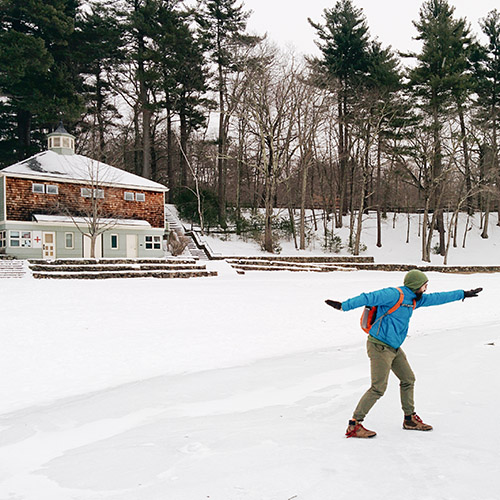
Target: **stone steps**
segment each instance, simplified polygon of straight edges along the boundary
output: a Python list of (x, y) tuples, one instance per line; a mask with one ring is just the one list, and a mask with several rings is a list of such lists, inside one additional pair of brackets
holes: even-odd
[(121, 278), (183, 278), (217, 276), (217, 272), (207, 270), (205, 265), (192, 258), (172, 258), (168, 259), (140, 259), (136, 260), (126, 259), (61, 259), (54, 261), (32, 260), (28, 262), (34, 278), (39, 279), (98, 279)]
[(320, 256), (304, 257), (289, 257), (279, 256), (275, 258), (267, 256), (263, 257), (226, 257), (226, 261), (240, 274), (246, 271), (298, 271), (321, 272), (348, 271), (360, 270), (404, 272), (417, 268), (424, 272), (435, 272), (461, 274), (484, 273), (500, 273), (500, 266), (454, 266), (432, 265), (397, 264), (374, 263), (372, 257), (355, 258), (350, 256), (345, 257), (344, 261), (342, 257), (324, 258)]
[(111, 271), (115, 272), (134, 271), (169, 271), (192, 270), (204, 270), (205, 266), (187, 264), (183, 265), (139, 265), (135, 266), (115, 265), (111, 266), (103, 265), (93, 265), (82, 266), (74, 265), (70, 266), (62, 265), (55, 266), (51, 265), (33, 265), (29, 268), (34, 272), (90, 272)]
[(188, 248), (191, 255), (199, 259), (200, 260), (208, 260), (208, 258), (205, 252), (197, 247), (195, 243), (192, 238), (192, 237), (188, 236), (190, 239), (188, 244)]
[(21, 278), (25, 277), (26, 273), (26, 269), (24, 263), (25, 262), (21, 260), (9, 259), (0, 259), (0, 279), (5, 278)]
[(263, 256), (258, 255), (256, 256), (236, 256), (214, 257), (217, 258), (223, 258), (226, 260), (244, 260), (256, 262), (276, 262), (299, 263), (305, 263), (307, 264), (312, 263), (331, 264), (335, 263), (344, 264), (348, 263), (359, 264), (370, 264), (375, 262), (373, 256), (344, 256), (334, 255), (336, 256), (324, 255), (298, 256), (297, 255), (287, 256), (276, 255), (276, 256), (267, 255)]
[(249, 257), (229, 257), (225, 260), (240, 274), (246, 271), (266, 271), (319, 272), (348, 271), (354, 271), (359, 264), (373, 265), (374, 260), (373, 257), (358, 257), (348, 256), (344, 257), (336, 256), (292, 256), (288, 257), (284, 256), (253, 256)]
[(30, 265), (96, 265), (101, 264), (105, 265), (120, 264), (130, 265), (147, 264), (193, 264), (197, 262), (197, 259), (190, 257), (167, 257), (169, 258), (153, 259), (128, 259), (124, 258), (112, 259), (60, 259), (52, 260), (32, 259), (28, 260)]
[(256, 260), (248, 259), (227, 259), (227, 261), (234, 269), (239, 270), (248, 271), (252, 270), (259, 271), (291, 271), (296, 272), (300, 271), (315, 272), (349, 271), (354, 270), (354, 269), (346, 267), (340, 264), (324, 263), (312, 263), (294, 262), (265, 260), (260, 262)]
[(160, 278), (162, 279), (204, 277), (217, 276), (217, 271), (200, 270), (191, 271), (189, 270), (165, 271), (134, 271), (132, 270), (119, 272), (113, 271), (109, 271), (91, 272), (87, 271), (83, 272), (33, 272), (33, 277), (37, 279), (99, 279), (122, 278)]

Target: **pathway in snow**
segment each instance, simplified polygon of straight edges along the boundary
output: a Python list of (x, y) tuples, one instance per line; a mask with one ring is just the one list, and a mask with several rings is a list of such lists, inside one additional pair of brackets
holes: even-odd
[(494, 420), (500, 408), (500, 336), (496, 324), (485, 324), (458, 330), (438, 331), (408, 340), (404, 347), (417, 376), (417, 403), (420, 414), (436, 428), (431, 434), (402, 431), (396, 379), (392, 377), (388, 392), (370, 414), (366, 425), (379, 433), (375, 440), (346, 440), (343, 436), (347, 418), (368, 384), (368, 362), (362, 344), (346, 348), (333, 348), (265, 360), (239, 367), (149, 379), (107, 390), (3, 415), (0, 421), (0, 498), (12, 500), (271, 500), (410, 499), (497, 500), (500, 440)]

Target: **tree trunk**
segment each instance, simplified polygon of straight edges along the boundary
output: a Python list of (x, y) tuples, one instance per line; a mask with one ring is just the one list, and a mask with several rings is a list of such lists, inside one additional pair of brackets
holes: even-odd
[(29, 155), (31, 143), (31, 125), (32, 117), (31, 112), (24, 110), (18, 110), (16, 118), (17, 118), (18, 142), (19, 146), (17, 156), (19, 161), (26, 159)]
[(381, 142), (379, 138), (377, 153), (377, 176), (376, 180), (377, 198), (377, 209), (376, 207), (377, 215), (377, 241), (376, 245), (378, 248), (382, 247), (382, 226), (381, 201)]
[[(357, 218), (356, 228), (355, 239), (353, 247), (353, 255), (358, 256), (360, 253), (360, 249), (362, 226), (362, 221), (363, 217), (365, 196), (364, 195), (364, 189), (361, 189)], [(367, 182), (363, 174), (363, 183)]]
[(407, 228), (406, 243), (409, 244), (410, 240), (411, 219), (410, 210), (408, 206), (407, 207)]
[(139, 115), (139, 111), (137, 105), (134, 108), (134, 121), (133, 119), (134, 125), (134, 171), (137, 175), (141, 175), (142, 170), (141, 161), (142, 156), (140, 155), (141, 147), (142, 149), (141, 142), (140, 132)]
[(294, 246), (296, 250), (298, 249), (297, 238), (295, 220), (295, 216), (293, 208), (291, 202), (290, 195), (289, 197), (288, 210), (290, 223), (291, 225), (292, 234), (294, 242)]
[[(218, 184), (218, 195), (219, 223), (222, 228), (226, 228), (226, 188), (225, 184), (226, 144), (225, 121), (226, 118), (225, 111), (224, 75), (222, 65), (219, 61), (218, 67), (219, 105), (218, 155), (217, 158)], [(222, 49), (221, 48), (219, 37), (218, 38), (218, 53), (220, 54)]]
[(462, 244), (462, 248), (465, 248), (466, 246), (466, 239), (469, 229), (470, 216), (468, 213), (467, 216), (464, 232)]
[(441, 196), (443, 189), (442, 168), (441, 135), (440, 137), (441, 127), (438, 113), (437, 104), (435, 103), (433, 111), (433, 153), (432, 176), (432, 180), (436, 186), (434, 193), (434, 202), (433, 207), (434, 209), (433, 220), (436, 215), (437, 228), (439, 235), (439, 251), (440, 255), (444, 256), (445, 246), (445, 229), (443, 215), (443, 211), (440, 206), (441, 202)]
[(266, 175), (265, 194), (265, 223), (264, 246), (264, 250), (273, 254), (272, 220), (273, 210), (273, 198), (272, 179), (270, 175)]
[(100, 75), (101, 71), (100, 66), (95, 74), (96, 78), (96, 116), (98, 124), (98, 152), (97, 157), (99, 161), (106, 162), (105, 145), (106, 145), (105, 138), (105, 133), (104, 104), (104, 97), (102, 91), (103, 86)]
[(445, 251), (443, 262), (444, 266), (448, 264), (448, 256), (449, 248), (451, 240), (452, 229), (455, 222), (458, 217), (458, 210), (459, 212), (458, 208), (453, 214), (448, 225), (448, 232)]
[(274, 251), (273, 246), (272, 224), (274, 193), (274, 179), (273, 172), (275, 159), (272, 138), (266, 139), (263, 138), (262, 142), (263, 148), (263, 155), (265, 155), (265, 144), (267, 141), (269, 151), (265, 173), (264, 199), (265, 203), (265, 223), (264, 246), (264, 250), (271, 253)]
[(151, 179), (151, 120), (152, 112), (149, 106), (148, 94), (146, 84), (145, 65), (144, 67), (145, 41), (143, 36), (140, 32), (138, 35), (138, 65), (137, 74), (139, 82), (139, 99), (142, 118), (142, 176), (148, 179)]
[(186, 115), (183, 109), (180, 113), (180, 143), (181, 151), (179, 164), (180, 168), (180, 183), (182, 187), (187, 187), (188, 183), (187, 176), (187, 162), (188, 150), (187, 152), (188, 144), (188, 135), (189, 135)]
[(339, 90), (338, 101), (338, 156), (339, 172), (337, 184), (337, 195), (339, 202), (339, 206), (338, 217), (336, 221), (336, 226), (340, 229), (343, 225), (342, 215), (346, 212), (345, 207), (346, 199), (345, 201), (346, 189), (346, 174), (347, 170), (345, 134), (343, 92)]
[(239, 134), (239, 142), (238, 156), (236, 168), (237, 179), (236, 180), (236, 234), (241, 235), (241, 225), (242, 221), (241, 212), (241, 198), (242, 176), (242, 167), (244, 159), (244, 146), (245, 128), (245, 123), (244, 119), (240, 119), (238, 128)]
[(444, 216), (443, 209), (440, 208), (437, 212), (436, 221), (436, 225), (439, 235), (439, 251), (440, 255), (444, 256), (445, 248), (445, 232), (446, 232), (444, 220)]
[(302, 167), (301, 178), (301, 195), (300, 218), (300, 239), (299, 237), (300, 245), (300, 249), (303, 250), (305, 249), (305, 210), (306, 206), (307, 186), (307, 177), (308, 169), (307, 167), (308, 159), (306, 158)]
[(464, 116), (463, 110), (461, 105), (459, 105), (459, 118), (461, 131), (465, 173), (465, 182), (467, 194), (466, 195), (466, 205), (468, 214), (472, 215), (473, 211), (472, 184), (469, 149), (467, 137), (467, 133)]
[(429, 228), (429, 209), (430, 201), (428, 197), (426, 197), (422, 225), (422, 261), (427, 262), (431, 262), (430, 253), (430, 248), (432, 237), (433, 228), (432, 227), (432, 223)]
[(142, 118), (143, 154), (142, 177), (149, 179), (151, 179), (152, 174), (151, 161), (151, 149), (152, 145), (151, 136), (151, 119), (152, 113), (150, 109), (146, 107), (143, 107), (142, 112)]
[(96, 243), (97, 235), (93, 234), (91, 234), (90, 237), (90, 258), (95, 259), (95, 247)]
[(169, 190), (167, 193), (168, 203), (173, 203), (173, 195), (175, 190), (176, 184), (174, 180), (173, 169), (173, 148), (172, 115), (170, 108), (167, 105), (167, 114), (166, 118), (167, 128), (167, 153), (166, 164), (168, 184)]
[(488, 239), (489, 235), (488, 234), (489, 221), (490, 209), (490, 194), (489, 191), (486, 195), (485, 206), (485, 210), (483, 226), (483, 230), (481, 234), (481, 238), (486, 239)]

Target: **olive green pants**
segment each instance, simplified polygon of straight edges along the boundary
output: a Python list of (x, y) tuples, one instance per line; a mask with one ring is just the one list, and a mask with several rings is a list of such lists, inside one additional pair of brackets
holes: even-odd
[(402, 407), (405, 415), (411, 414), (415, 411), (414, 406), (414, 392), (415, 376), (402, 349), (395, 349), (389, 346), (379, 344), (367, 341), (367, 351), (371, 366), (371, 386), (368, 390), (362, 397), (357, 406), (352, 417), (358, 421), (362, 421), (379, 398), (383, 396), (387, 388), (389, 375), (391, 371), (397, 376), (400, 381), (400, 395)]

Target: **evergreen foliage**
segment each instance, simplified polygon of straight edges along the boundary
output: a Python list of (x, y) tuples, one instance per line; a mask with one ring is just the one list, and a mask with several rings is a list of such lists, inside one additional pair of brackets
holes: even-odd
[(299, 234), (302, 247), (306, 229), (305, 210), (313, 206), (333, 213), (332, 230), (348, 220), (341, 215), (350, 214), (350, 247), (355, 255), (362, 250), (361, 233), (364, 213), (376, 208), (379, 222), (387, 210), (421, 209), (423, 213), (423, 259), (430, 255), (434, 230), (440, 234), (439, 253), (446, 252), (444, 210), (480, 210), (485, 214), (483, 235), (487, 238), (488, 212), (500, 207), (499, 123), (500, 91), (500, 13), (494, 9), (479, 22), (487, 43), (482, 45), (474, 37), (466, 20), (457, 18), (451, 0), (425, 0), (414, 23), (422, 46), (407, 69), (402, 67), (400, 57), (371, 36), (367, 20), (354, 0), (338, 0), (324, 10), (321, 22), (309, 20), (314, 29), (321, 56), (304, 58), (282, 52), (260, 37), (247, 34), (248, 12), (239, 0), (201, 0), (196, 4), (181, 0), (2, 0), (0, 4), (0, 168), (45, 149), (45, 136), (63, 119), (66, 128), (77, 136), (79, 152), (168, 185), (170, 201), (178, 200), (183, 215), (197, 222), (198, 196), (203, 200), (202, 224), (226, 228), (233, 212), (239, 232), (258, 225), (241, 218), (241, 207), (266, 208), (266, 249), (274, 248), (273, 235), (279, 235), (273, 209), (286, 208), (292, 221), (294, 208), (301, 206), (300, 221), (289, 228), (294, 238)]
[[(31, 155), (38, 150), (45, 131), (56, 125), (61, 117), (71, 120), (76, 120), (82, 112), (82, 99), (76, 90), (81, 80), (75, 69), (73, 38), (76, 13), (79, 3), (75, 0), (4, 0), (0, 7), (0, 92), (3, 97), (0, 119), (2, 123), (0, 129), (5, 135), (0, 136), (1, 148), (7, 154), (0, 159), (0, 165), (6, 166), (14, 159), (21, 160)], [(15, 122), (15, 129), (8, 129)]]

